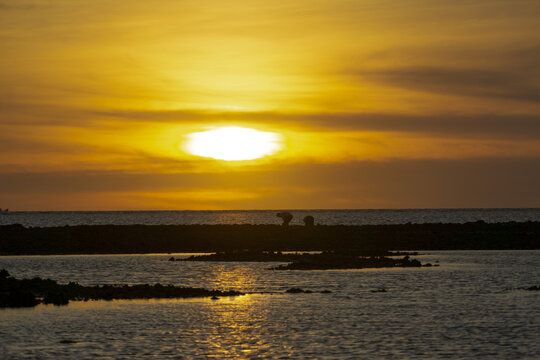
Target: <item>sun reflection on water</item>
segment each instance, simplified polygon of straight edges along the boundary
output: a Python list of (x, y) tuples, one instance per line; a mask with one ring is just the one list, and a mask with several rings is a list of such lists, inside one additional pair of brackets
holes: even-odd
[[(225, 358), (246, 359), (268, 355), (271, 351), (271, 347), (276, 345), (270, 342), (264, 324), (269, 322), (269, 311), (264, 300), (266, 295), (254, 294), (248, 294), (243, 296), (231, 297), (223, 297), (206, 303), (205, 313), (200, 315), (204, 318), (204, 326), (193, 330), (198, 334), (192, 334), (196, 338), (201, 339), (201, 331), (206, 333), (203, 341), (198, 344), (207, 350), (206, 357), (213, 358)], [(244, 267), (234, 267), (216, 264), (208, 278), (213, 288), (226, 289), (242, 289), (249, 288), (258, 281), (254, 272)], [(286, 349), (285, 354), (290, 354)]]

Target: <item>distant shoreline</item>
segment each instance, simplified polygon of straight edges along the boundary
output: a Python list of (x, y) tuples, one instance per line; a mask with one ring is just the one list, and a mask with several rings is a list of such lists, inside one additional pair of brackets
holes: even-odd
[[(269, 225), (278, 225), (282, 222), (276, 215), (276, 210), (225, 210), (203, 211), (189, 211), (92, 211), (88, 212), (80, 211), (73, 212), (69, 211), (23, 212), (16, 211), (0, 215), (0, 225), (21, 224), (28, 227), (50, 227), (88, 225), (204, 225), (232, 225), (236, 224)], [(521, 209), (505, 209), (497, 208), (491, 209), (362, 209), (322, 210), (305, 209), (288, 210), (294, 217), (289, 225), (303, 225), (303, 219), (307, 216), (313, 216), (315, 223), (322, 225), (346, 225), (350, 226), (367, 225), (445, 223), (460, 224), (482, 220), (489, 223), (540, 221), (540, 209), (529, 208)]]
[(416, 211), (433, 210), (437, 211), (470, 210), (499, 210), (503, 211), (508, 210), (540, 210), (540, 207), (432, 207), (414, 207), (410, 208), (404, 207), (397, 207), (395, 208), (276, 208), (254, 209), (247, 208), (229, 209), (142, 209), (120, 209), (98, 210), (34, 210), (24, 209), (10, 210), (8, 207), (9, 212), (14, 213), (70, 213), (77, 212), (81, 213), (122, 212), (205, 212), (237, 212), (241, 211), (258, 212), (265, 212), (269, 211), (273, 212), (280, 211), (298, 212), (311, 211), (315, 212), (338, 211)]
[(334, 225), (324, 225), (308, 227), (294, 225), (286, 227), (275, 225), (89, 225), (54, 227), (24, 227), (20, 225), (0, 225), (0, 255), (134, 254), (157, 253), (189, 253), (222, 251), (236, 249), (250, 249), (290, 251), (316, 251), (334, 249), (380, 250), (523, 250), (540, 249), (540, 222), (523, 222), (489, 223), (480, 221), (461, 224), (443, 224), (437, 223), (390, 225), (360, 225), (356, 226)]

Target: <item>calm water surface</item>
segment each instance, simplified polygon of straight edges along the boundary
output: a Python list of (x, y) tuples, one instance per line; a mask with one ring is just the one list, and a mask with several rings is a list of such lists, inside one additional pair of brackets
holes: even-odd
[[(276, 210), (227, 210), (225, 211), (107, 211), (85, 212), (18, 212), (0, 213), (0, 225), (17, 224), (42, 227), (72, 225), (98, 225), (109, 224), (124, 225), (137, 224), (156, 225), (195, 224), (278, 224), (282, 221), (276, 217)], [(391, 210), (288, 210), (295, 216), (290, 224), (303, 224), (302, 219), (307, 215), (313, 215), (317, 223), (327, 225), (401, 224), (406, 223), (461, 223), (482, 220), (487, 222), (532, 221), (540, 221), (540, 209), (413, 209)]]
[[(0, 257), (0, 268), (6, 268), (16, 277), (49, 277), (63, 282), (76, 281), (85, 284), (159, 283), (222, 289), (235, 289), (251, 293), (245, 296), (219, 299), (73, 302), (63, 307), (41, 306), (31, 309), (0, 309), (0, 354), (2, 359), (64, 359), (209, 358), (315, 358), (319, 359), (434, 358), (540, 359), (540, 293), (518, 289), (540, 284), (540, 251), (432, 251), (419, 257), (422, 261), (439, 262), (441, 266), (432, 268), (322, 271), (270, 271), (268, 263), (221, 263), (167, 262), (169, 255), (47, 256)], [(284, 294), (285, 290), (293, 286), (315, 291), (311, 294)], [(332, 294), (316, 293), (328, 289)], [(371, 292), (383, 288), (387, 292)]]

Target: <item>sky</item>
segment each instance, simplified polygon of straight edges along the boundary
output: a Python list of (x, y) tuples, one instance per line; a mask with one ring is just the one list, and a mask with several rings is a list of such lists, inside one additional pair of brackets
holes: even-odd
[[(540, 207), (540, 30), (540, 2), (536, 0), (330, 0), (273, 1), (73, 0), (0, 0), (0, 207), (21, 210), (278, 209)], [(278, 152), (255, 160), (225, 161), (189, 154), (185, 145), (191, 134), (223, 126), (238, 126), (279, 134), (282, 144)]]

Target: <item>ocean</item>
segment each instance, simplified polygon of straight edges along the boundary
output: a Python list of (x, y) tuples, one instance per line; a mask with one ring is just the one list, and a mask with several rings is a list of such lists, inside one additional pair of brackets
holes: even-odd
[[(74, 281), (84, 285), (156, 283), (246, 292), (245, 296), (195, 299), (137, 300), (72, 302), (66, 306), (40, 305), (34, 308), (0, 309), (0, 356), (1, 360), (36, 359), (270, 359), (394, 359), (398, 358), (453, 359), (473, 358), (492, 359), (540, 359), (540, 292), (525, 290), (540, 283), (540, 250), (529, 251), (422, 251), (412, 258), (441, 265), (437, 267), (314, 271), (274, 271), (268, 269), (280, 263), (228, 262), (169, 262), (170, 254), (120, 255), (0, 256), (0, 269), (5, 268), (16, 278), (51, 278), (63, 283)], [(0, 224), (20, 223), (26, 226), (57, 226), (86, 224), (279, 224), (275, 210), (257, 211), (13, 212), (0, 215)], [(316, 223), (357, 225), (441, 222), (458, 223), (482, 220), (487, 222), (540, 221), (540, 209), (428, 209), (424, 210), (292, 210), (294, 224), (299, 224), (305, 215), (314, 215)], [(313, 292), (297, 294), (285, 293), (294, 286)], [(172, 254), (181, 258), (188, 254)]]
[[(398, 359), (409, 358), (440, 359), (540, 359), (540, 301), (538, 292), (523, 289), (540, 283), (540, 251), (431, 251), (415, 257), (424, 262), (438, 263), (441, 267), (316, 271), (271, 271), (269, 263), (219, 263), (167, 261), (169, 255), (0, 256), (0, 268), (7, 268), (14, 277), (49, 277), (64, 283), (75, 281), (85, 285), (155, 283), (245, 291), (248, 295), (221, 299), (99, 301), (73, 302), (66, 306), (41, 305), (28, 309), (0, 309), (0, 354), (2, 359), (206, 359)], [(291, 294), (284, 291), (296, 286), (314, 293)]]
[[(25, 226), (42, 227), (73, 225), (104, 225), (108, 224), (121, 225), (141, 224), (150, 225), (203, 224), (281, 224), (281, 219), (276, 217), (277, 210), (224, 210), (222, 211), (91, 211), (87, 212), (75, 211), (41, 212), (18, 212), (0, 213), (0, 225), (15, 224), (21, 224)], [(540, 209), (536, 208), (526, 209), (414, 209), (360, 210), (288, 210), (294, 216), (291, 225), (298, 224), (303, 224), (302, 219), (307, 215), (313, 215), (316, 223), (326, 225), (402, 224), (407, 223), (457, 223), (472, 222), (481, 220), (486, 222), (535, 221), (540, 221)]]

